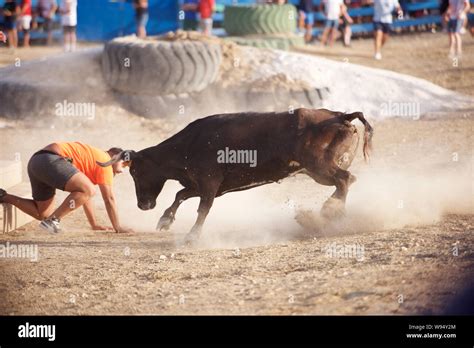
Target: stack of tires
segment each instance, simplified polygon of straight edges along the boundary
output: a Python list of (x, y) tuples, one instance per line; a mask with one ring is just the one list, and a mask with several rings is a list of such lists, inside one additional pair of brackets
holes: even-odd
[(106, 82), (115, 92), (116, 99), (127, 109), (135, 113), (145, 116), (159, 117), (161, 113), (170, 113), (170, 110), (180, 110), (186, 103), (192, 103), (191, 94), (201, 92), (217, 80), (222, 58), (221, 45), (215, 42), (196, 39), (184, 38), (150, 37), (146, 39), (139, 39), (134, 36), (116, 38), (106, 43), (102, 57), (102, 73)]
[(304, 39), (294, 34), (296, 30), (296, 24), (297, 12), (295, 7), (289, 4), (281, 5), (262, 4), (258, 5), (246, 5), (226, 6), (224, 12), (224, 21), (223, 26), (229, 36), (229, 39), (239, 44), (263, 48), (270, 48), (287, 50), (293, 46), (304, 45)]
[(109, 86), (117, 91), (134, 94), (161, 95), (200, 92), (217, 79), (222, 57), (220, 44), (196, 40), (166, 40), (158, 38), (151, 38), (144, 40), (132, 36), (115, 39), (106, 43), (102, 57), (102, 69), (103, 75)]

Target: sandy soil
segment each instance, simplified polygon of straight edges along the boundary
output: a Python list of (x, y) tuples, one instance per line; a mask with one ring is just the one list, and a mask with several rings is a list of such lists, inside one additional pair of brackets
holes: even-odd
[[(63, 220), (64, 233), (53, 237), (40, 231), (34, 222), (13, 233), (0, 236), (0, 243), (38, 244), (39, 262), (13, 258), (0, 260), (0, 314), (364, 314), (404, 314), (439, 313), (474, 272), (472, 196), (469, 192), (472, 176), (472, 118), (452, 117), (452, 120), (385, 121), (376, 125), (375, 152), (371, 166), (364, 165), (360, 153), (351, 169), (360, 179), (350, 190), (347, 219), (335, 225), (320, 225), (317, 211), (332, 189), (320, 186), (303, 176), (288, 179), (282, 183), (219, 198), (209, 216), (203, 240), (194, 247), (184, 246), (180, 242), (195, 218), (196, 200), (191, 200), (183, 205), (170, 232), (154, 232), (153, 227), (162, 211), (171, 201), (175, 187), (168, 187), (154, 212), (139, 212), (136, 207), (131, 180), (127, 173), (117, 180), (116, 186), (124, 222), (139, 231), (131, 236), (89, 231), (82, 210)], [(10, 150), (27, 151), (54, 138), (60, 129), (15, 127), (0, 130), (1, 137), (5, 140), (1, 155)], [(128, 132), (133, 136), (141, 135), (131, 146), (144, 146), (153, 138), (157, 140), (171, 131), (145, 123), (129, 122)], [(328, 257), (326, 247), (333, 243), (339, 246), (358, 245), (364, 248), (363, 260), (352, 257)], [(80, 136), (85, 141), (95, 139), (104, 144), (112, 140), (113, 135), (91, 129)], [(16, 138), (31, 134), (28, 146), (14, 146)], [(397, 199), (404, 196), (406, 207), (396, 209)], [(100, 220), (107, 223), (103, 208), (98, 202)], [(458, 153), (458, 162), (453, 162), (452, 155)], [(296, 216), (305, 228), (298, 227)], [(388, 196), (389, 204), (381, 196)]]
[(474, 95), (474, 48), (474, 38), (467, 34), (463, 35), (463, 59), (457, 61), (449, 60), (448, 55), (449, 47), (447, 33), (423, 33), (412, 35), (399, 35), (391, 37), (383, 49), (383, 60), (377, 61), (373, 59), (373, 40), (367, 39), (354, 39), (350, 48), (345, 48), (339, 40), (332, 48), (323, 47), (318, 44), (308, 45), (296, 51), (314, 54), (339, 61), (344, 61), (376, 68), (386, 69), (419, 77), (430, 81), (445, 88), (457, 91), (466, 94)]
[[(46, 46), (42, 45), (38, 42), (33, 42), (31, 47), (28, 48), (20, 47), (16, 49), (9, 49), (4, 43), (0, 44), (0, 67), (21, 63), (23, 61), (27, 61), (35, 59), (40, 59), (44, 57), (51, 56), (59, 54), (63, 52), (62, 46), (56, 43), (50, 46)], [(88, 43), (82, 42), (77, 45), (78, 49), (100, 46), (100, 44), (96, 43)]]
[[(239, 193), (230, 194), (217, 199), (206, 223), (203, 237), (196, 246), (184, 246), (181, 241), (196, 217), (197, 199), (188, 200), (178, 211), (177, 219), (170, 232), (155, 232), (154, 227), (164, 209), (170, 204), (179, 185), (167, 183), (154, 211), (144, 212), (137, 210), (132, 180), (127, 173), (117, 178), (115, 188), (123, 222), (138, 232), (128, 235), (90, 231), (82, 211), (77, 211), (62, 221), (63, 234), (53, 236), (39, 230), (37, 221), (14, 232), (0, 236), (0, 244), (34, 244), (38, 246), (39, 258), (37, 262), (16, 258), (0, 258), (0, 314), (351, 314), (438, 314), (463, 288), (463, 284), (474, 276), (474, 214), (472, 194), (473, 167), (473, 114), (470, 110), (414, 120), (393, 119), (375, 123), (374, 150), (371, 165), (364, 164), (360, 150), (350, 170), (359, 178), (349, 191), (346, 218), (328, 223), (319, 219), (318, 210), (334, 188), (322, 187), (303, 175), (282, 182)], [(88, 142), (105, 149), (111, 146), (139, 149), (158, 143), (179, 129), (182, 124), (138, 118), (113, 107), (98, 107), (95, 120), (60, 119), (19, 121), (0, 120), (0, 158), (12, 158), (19, 152), (25, 163), (34, 151), (53, 141), (68, 140)], [(415, 57), (409, 62), (388, 58), (394, 39), (389, 45), (380, 66), (430, 79), (438, 71), (447, 88), (456, 89), (456, 74), (451, 67), (440, 68), (446, 62), (437, 55), (430, 71)], [(400, 38), (399, 57), (409, 54), (407, 48), (419, 44), (419, 36)], [(346, 247), (358, 246), (360, 254), (329, 255), (327, 246)], [(100, 198), (95, 197), (99, 221), (108, 224)], [(354, 42), (353, 52), (371, 47), (371, 41)], [(358, 58), (355, 53), (351, 61), (374, 66), (368, 55)], [(473, 84), (470, 79), (461, 80), (460, 86)], [(25, 49), (25, 59), (31, 56)]]

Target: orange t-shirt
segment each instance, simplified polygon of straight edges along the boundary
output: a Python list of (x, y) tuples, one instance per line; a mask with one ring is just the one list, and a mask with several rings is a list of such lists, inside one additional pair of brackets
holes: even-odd
[(94, 185), (112, 185), (113, 181), (113, 171), (112, 166), (106, 167), (102, 167), (97, 164), (96, 161), (105, 162), (109, 161), (111, 158), (108, 153), (104, 151), (83, 143), (77, 142), (65, 142), (63, 143), (57, 143), (61, 151), (60, 155), (64, 157), (70, 158), (73, 160), (72, 164), (89, 178)]

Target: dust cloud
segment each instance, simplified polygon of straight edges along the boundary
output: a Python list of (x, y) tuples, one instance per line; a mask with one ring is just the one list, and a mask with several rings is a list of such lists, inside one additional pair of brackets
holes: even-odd
[[(319, 212), (322, 205), (335, 189), (320, 185), (304, 175), (289, 178), (278, 184), (272, 184), (241, 192), (230, 193), (216, 199), (204, 226), (202, 237), (195, 247), (202, 248), (235, 248), (282, 243), (295, 239), (333, 237), (436, 223), (446, 214), (473, 214), (472, 165), (469, 161), (453, 161), (431, 158), (425, 162), (418, 160), (415, 165), (410, 166), (409, 161), (402, 166), (394, 167), (380, 161), (375, 157), (372, 164), (364, 164), (361, 160), (350, 169), (357, 177), (357, 181), (350, 187), (346, 205), (346, 213), (344, 217), (330, 221), (321, 217)], [(157, 207), (151, 212), (140, 212), (136, 206), (136, 201), (131, 178), (127, 178), (128, 183), (120, 186), (123, 191), (128, 186), (128, 192), (122, 191), (120, 200), (126, 214), (131, 215), (132, 227), (144, 232), (155, 231), (156, 224), (163, 211), (173, 202), (174, 195), (181, 187), (178, 183), (168, 182), (157, 201)], [(153, 232), (174, 234), (177, 245), (181, 243), (184, 236), (191, 228), (197, 216), (198, 198), (192, 198), (182, 204), (177, 213), (176, 220), (169, 231)], [(410, 156), (421, 158), (411, 151)]]

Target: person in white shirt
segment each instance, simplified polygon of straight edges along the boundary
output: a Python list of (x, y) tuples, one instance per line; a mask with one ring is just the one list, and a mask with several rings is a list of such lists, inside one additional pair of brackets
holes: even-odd
[(460, 58), (462, 54), (462, 39), (460, 34), (463, 24), (466, 19), (466, 14), (469, 12), (470, 6), (469, 0), (449, 0), (449, 6), (445, 16), (448, 23), (448, 31), (450, 44), (450, 48), (449, 57), (452, 59), (456, 58)]
[(76, 47), (76, 41), (77, 11), (77, 0), (61, 0), (60, 13), (61, 11), (61, 23), (63, 27), (64, 39), (64, 49), (66, 52), (75, 51)]
[(382, 58), (381, 50), (383, 45), (387, 42), (391, 29), (392, 20), (392, 13), (396, 10), (399, 17), (403, 17), (403, 12), (399, 3), (398, 0), (374, 0), (374, 15), (373, 19), (374, 29), (374, 39), (375, 53), (374, 58), (377, 60), (381, 60)]
[(322, 36), (321, 41), (322, 45), (326, 45), (329, 36), (329, 46), (333, 45), (335, 40), (339, 25), (339, 19), (341, 15), (350, 23), (353, 23), (347, 12), (343, 0), (324, 0), (323, 2), (325, 10), (326, 20), (325, 27)]

